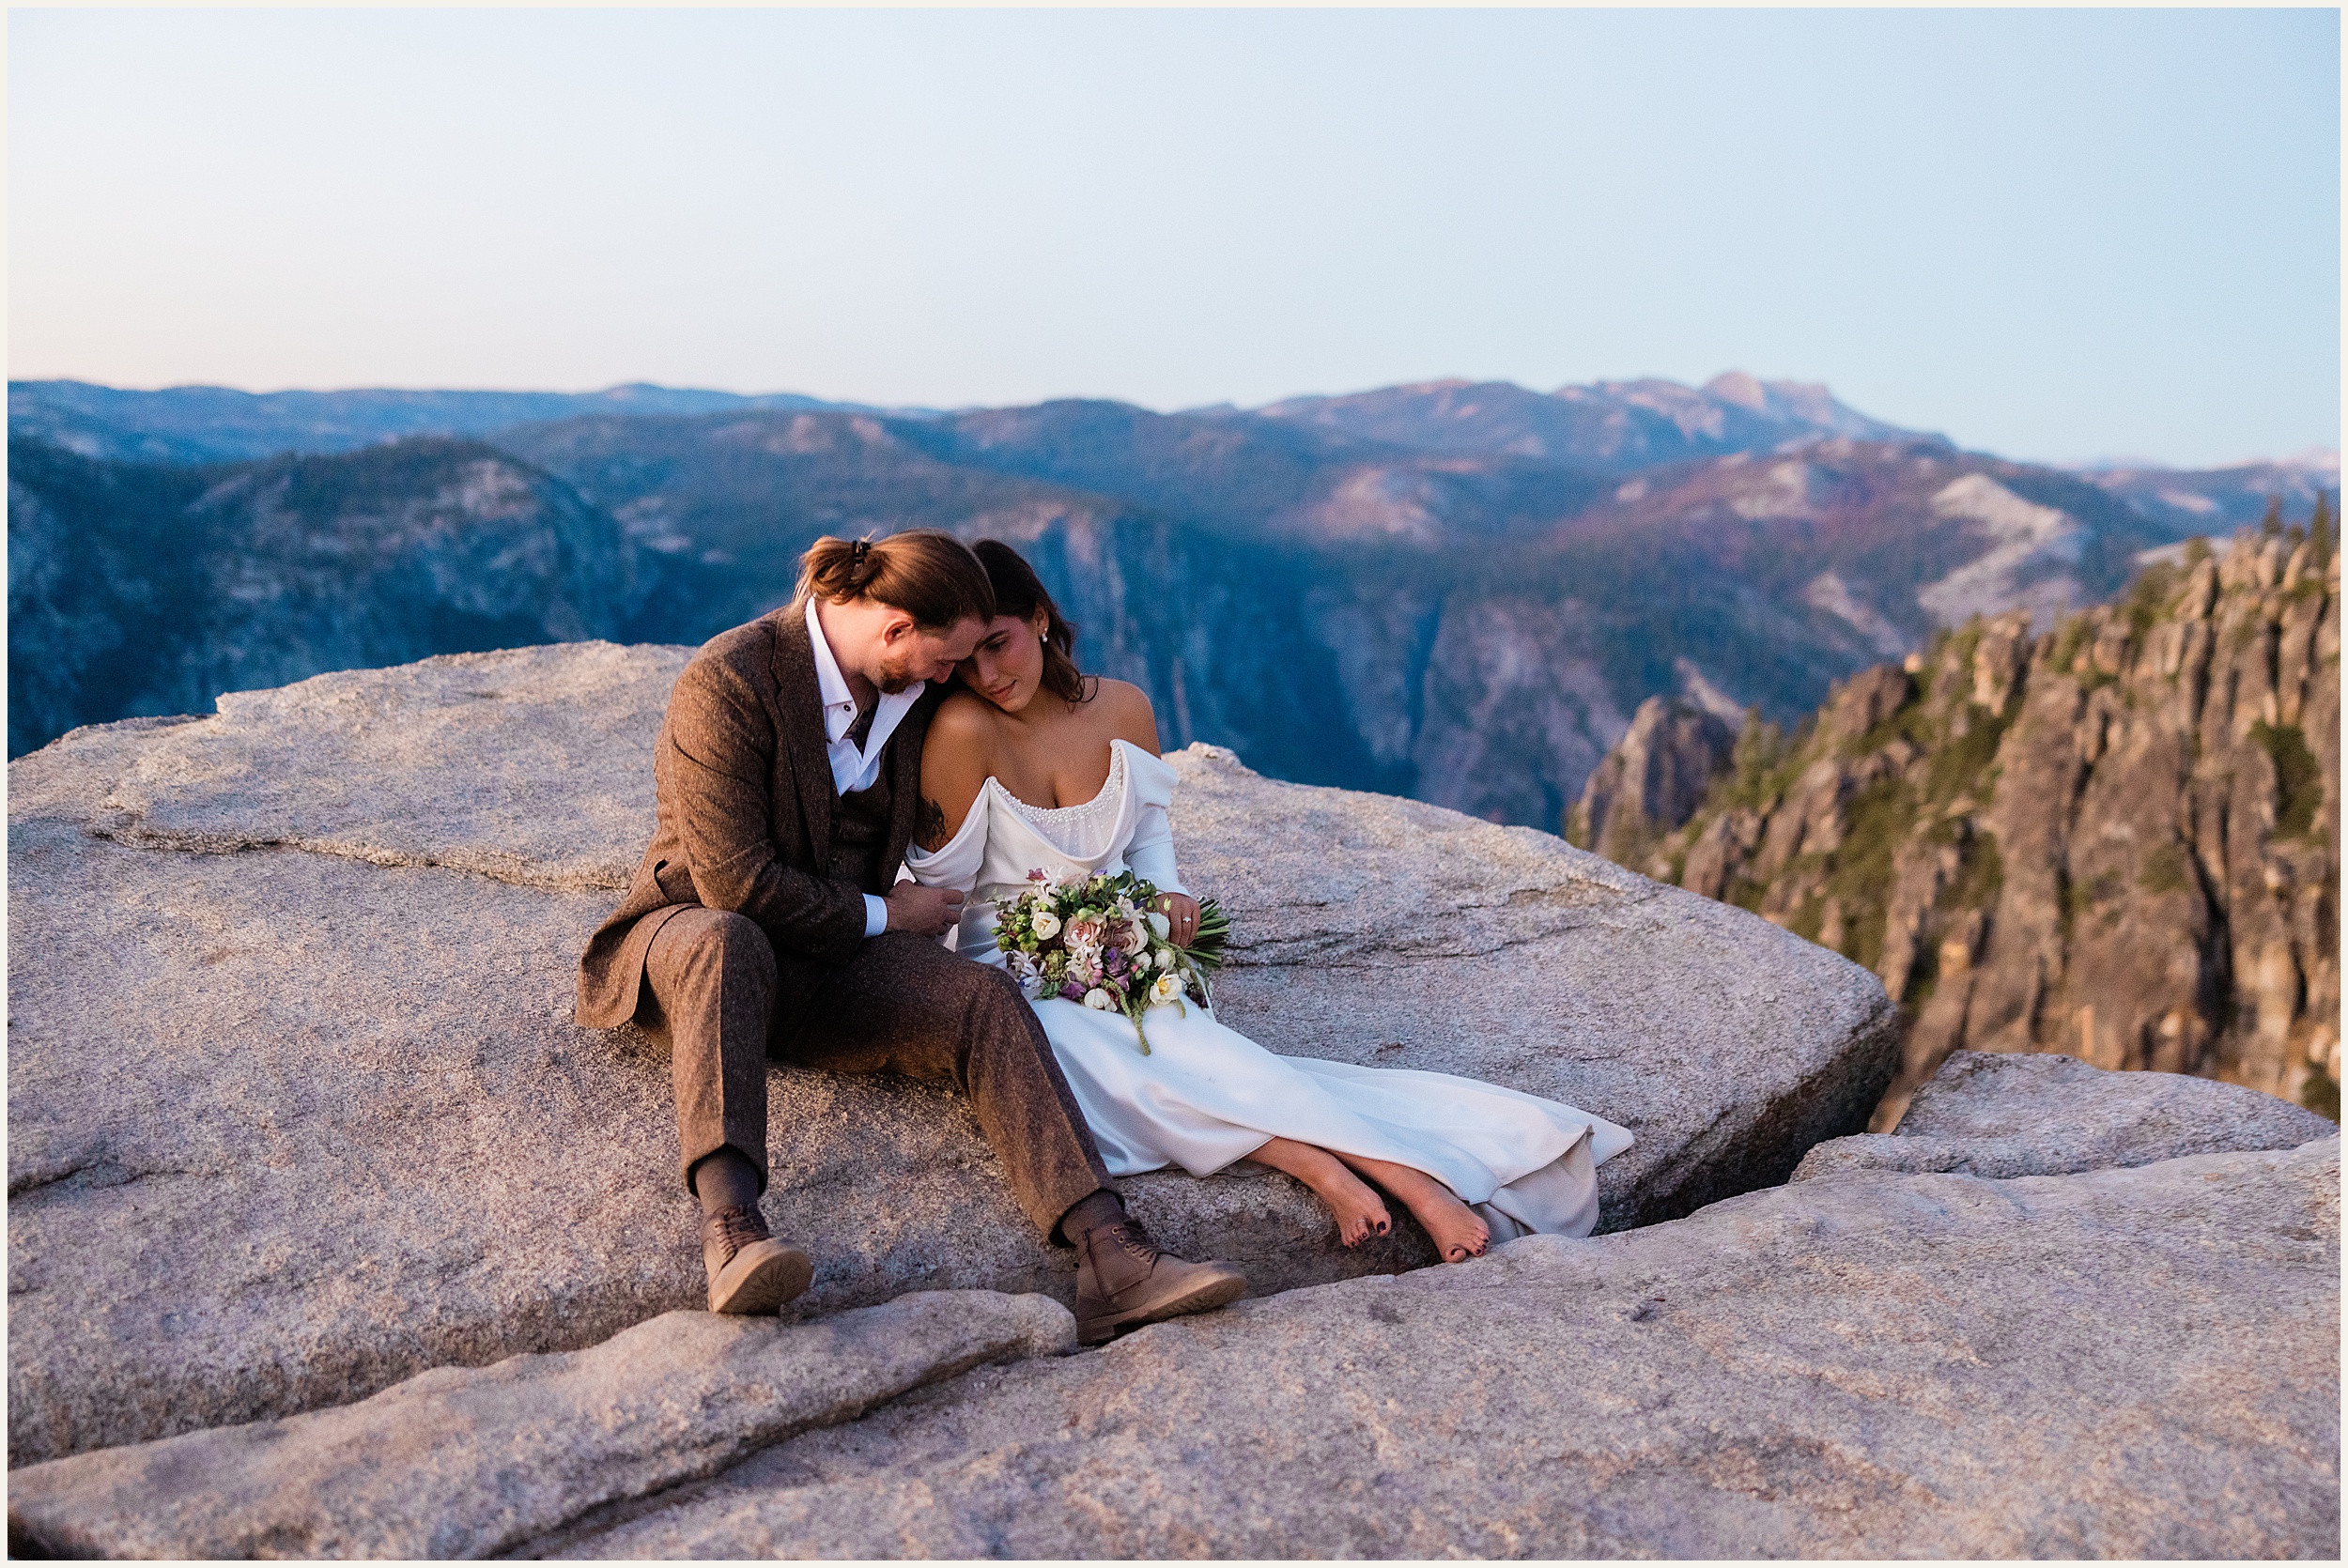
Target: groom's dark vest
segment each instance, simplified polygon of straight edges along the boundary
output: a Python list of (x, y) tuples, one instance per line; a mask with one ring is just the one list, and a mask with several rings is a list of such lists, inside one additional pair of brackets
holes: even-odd
[[(884, 766), (883, 775), (869, 789), (836, 797), (831, 824), (832, 875), (853, 879), (864, 891), (884, 896), (888, 892), (896, 859), (882, 863), (888, 853), (889, 831), (894, 814), (894, 797)], [(904, 847), (898, 846), (897, 860), (903, 859)]]
[(677, 677), (654, 749), (657, 828), (617, 911), (596, 930), (581, 959), (576, 1019), (584, 1027), (616, 1027), (636, 1013), (645, 951), (676, 909), (700, 905), (741, 912), (765, 930), (779, 959), (843, 965), (865, 938), (864, 893), (886, 894), (915, 832), (922, 739), (944, 691), (934, 687), (906, 713), (884, 749), (878, 778), (870, 789), (842, 797), (832, 781), (812, 652), (802, 606), (795, 603), (710, 640)]

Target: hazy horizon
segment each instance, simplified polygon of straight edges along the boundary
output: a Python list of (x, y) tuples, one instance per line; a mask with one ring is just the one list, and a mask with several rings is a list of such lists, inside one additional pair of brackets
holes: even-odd
[(2337, 11), (1134, 12), (57, 11), (10, 15), (10, 377), (140, 388), (591, 391), (635, 382), (901, 407), (979, 407), (1101, 396), (1164, 411), (1455, 379), (1554, 387), (1651, 377), (1697, 386), (1724, 370), (1819, 384), (1869, 416), (2018, 459), (2212, 467), (2339, 447), (2339, 26)]
[[(652, 381), (638, 377), (596, 386), (555, 387), (513, 384), (474, 386), (386, 385), (240, 387), (215, 381), (188, 381), (142, 386), (91, 381), (85, 377), (22, 377), (10, 382), (70, 381), (125, 392), (224, 391), (254, 397), (293, 393), (323, 395), (342, 392), (533, 394), (589, 396), (633, 387), (673, 392), (712, 392), (749, 398), (801, 396), (826, 403), (868, 406), (885, 412), (962, 412), (1027, 405), (974, 404), (949, 406), (908, 404), (863, 404), (863, 400), (827, 397), (822, 391), (801, 387), (718, 387)], [(2270, 464), (2283, 465), (2340, 458), (2340, 447), (2334, 442), (2284, 451), (2248, 453), (2231, 459), (2183, 466), (2143, 454), (2109, 453), (2031, 459), (2054, 467), (2080, 469), (2219, 469)], [(1133, 399), (1090, 399), (1123, 403), (1166, 415), (1229, 407), (1249, 411), (1297, 398), (1346, 395), (1386, 388), (1350, 388), (1294, 392), (1244, 406), (1227, 401), (1155, 408)], [(1387, 384), (1391, 387), (1477, 384), (1461, 377), (1431, 377), (1418, 382)], [(1632, 376), (1599, 377), (1598, 381), (1620, 385), (1672, 378)], [(1722, 377), (1747, 373), (1733, 367), (1703, 380), (1679, 384), (1700, 388)], [(1526, 389), (1548, 395), (1570, 386), (1595, 384), (1583, 382)], [(1765, 385), (1794, 378), (1756, 376)], [(1036, 403), (1088, 399), (1046, 397)], [(1956, 441), (1964, 450), (1993, 451)], [(1881, 419), (1875, 410), (1861, 407), (1856, 411)], [(1830, 382), (1823, 384), (1847, 406)], [(1913, 427), (1923, 434), (1947, 434)]]

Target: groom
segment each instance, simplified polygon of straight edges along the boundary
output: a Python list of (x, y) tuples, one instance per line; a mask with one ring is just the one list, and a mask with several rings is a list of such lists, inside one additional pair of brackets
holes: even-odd
[(1076, 1248), (1079, 1337), (1096, 1344), (1125, 1329), (1228, 1303), (1245, 1287), (1228, 1265), (1189, 1263), (1156, 1249), (1125, 1212), (1039, 1022), (1005, 972), (953, 956), (935, 940), (959, 919), (962, 894), (892, 881), (914, 831), (923, 736), (942, 682), (975, 647), (996, 609), (986, 572), (967, 547), (944, 531), (916, 529), (872, 543), (824, 539), (807, 553), (793, 603), (706, 643), (677, 679), (655, 748), (657, 828), (620, 907), (593, 936), (581, 961), (577, 1021), (587, 1027), (667, 1023), (684, 1174), (703, 1210), (702, 1237), (711, 1312), (769, 1313), (808, 1288), (812, 1266), (805, 1251), (771, 1237), (757, 1204), (767, 1179), (766, 1063), (951, 1082), (968, 1097), (1021, 1207), (1047, 1238)]

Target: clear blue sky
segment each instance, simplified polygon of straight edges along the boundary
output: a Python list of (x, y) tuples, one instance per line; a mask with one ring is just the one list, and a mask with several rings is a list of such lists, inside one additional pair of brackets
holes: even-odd
[(9, 375), (152, 385), (592, 388), (630, 379), (949, 407), (1101, 394), (1165, 408), (1462, 376), (1534, 385), (1650, 375), (1699, 381), (1725, 368), (1826, 382), (1864, 411), (2016, 456), (2061, 460), (2133, 453), (2190, 465), (2337, 444), (2340, 417), (2340, 36), (2337, 11), (17, 11), (9, 13)]

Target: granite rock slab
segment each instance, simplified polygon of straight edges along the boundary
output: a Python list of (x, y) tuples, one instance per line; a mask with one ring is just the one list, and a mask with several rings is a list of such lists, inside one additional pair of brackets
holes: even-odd
[(1741, 1195), (1674, 1222), (1591, 1238), (1523, 1237), (1472, 1264), (1310, 1288), (1149, 1329), (1097, 1354), (979, 1371), (844, 1424), (789, 1440), (627, 1519), (590, 1522), (541, 1548), (579, 1557), (1893, 1558), (2337, 1559), (2340, 1548), (2339, 1139), (2285, 1151), (2198, 1156), (2134, 1168), (2016, 1180), (1877, 1172)]
[(2144, 1164), (2201, 1153), (2288, 1148), (2339, 1135), (2337, 1125), (2308, 1110), (2247, 1087), (2189, 1075), (2144, 1070), (2107, 1071), (2072, 1056), (1958, 1051), (1919, 1090), (1892, 1134), (1855, 1134), (1820, 1143), (1806, 1154), (1791, 1178), (1799, 1181), (1852, 1170), (1950, 1172), (1994, 1177), (2049, 1175)]
[[(15, 1465), (362, 1399), (423, 1370), (585, 1346), (702, 1296), (693, 1208), (677, 1175), (664, 1038), (656, 1031), (582, 1032), (569, 1022), (577, 956), (651, 834), (650, 746), (683, 651), (583, 644), (444, 657), (224, 699), (220, 715), (83, 729), (10, 765), (9, 1447)], [(1894, 1012), (1865, 971), (1739, 911), (1648, 882), (1548, 837), (1388, 797), (1276, 783), (1199, 746), (1179, 753), (1174, 824), (1186, 879), (1230, 908), (1240, 935), (1217, 997), (1223, 1017), (1281, 1053), (1466, 1074), (1577, 1104), (1632, 1129), (1637, 1145), (1600, 1170), (1601, 1229), (1651, 1222), (1784, 1177), (1813, 1143), (1859, 1129), (1892, 1068)], [(1027, 1230), (964, 1101), (944, 1088), (792, 1070), (773, 1068), (770, 1222), (816, 1256), (807, 1318), (938, 1287), (1073, 1296), (1073, 1261)], [(1245, 1166), (1205, 1180), (1162, 1172), (1126, 1183), (1135, 1208), (1175, 1251), (1240, 1261), (1259, 1293), (1432, 1263), (1416, 1226), (1348, 1253), (1318, 1201), (1287, 1177)]]
[(56, 1556), (124, 1558), (478, 1558), (509, 1550), (588, 1513), (707, 1475), (757, 1450), (811, 1428), (853, 1419), (890, 1398), (983, 1363), (1074, 1350), (1074, 1318), (1047, 1298), (977, 1292), (915, 1293), (807, 1326), (677, 1311), (635, 1326), (585, 1351), (517, 1357), (486, 1368), (429, 1371), (356, 1404), (82, 1454), (12, 1471), (8, 1480), (10, 1542)]

